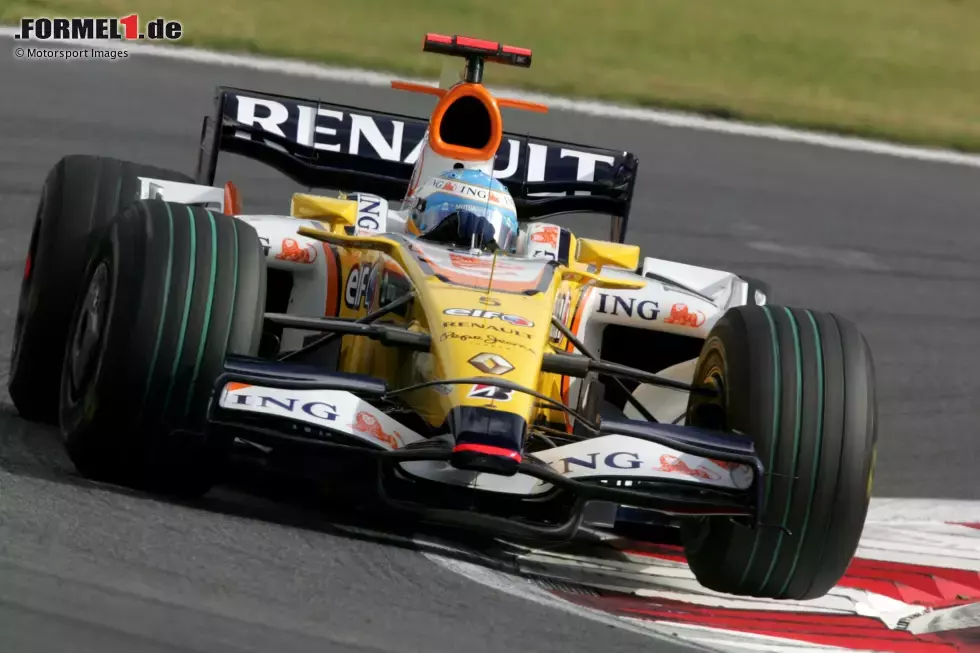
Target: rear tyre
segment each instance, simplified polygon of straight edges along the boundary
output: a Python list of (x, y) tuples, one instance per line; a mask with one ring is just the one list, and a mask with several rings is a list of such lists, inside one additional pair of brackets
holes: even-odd
[(178, 172), (104, 157), (77, 155), (63, 158), (51, 169), (45, 181), (33, 227), (21, 288), (12, 347), (8, 388), (15, 407), (25, 419), (56, 424), (58, 419), (59, 375), (72, 309), (85, 281), (84, 276), (90, 253), (115, 215), (139, 196), (140, 176), (191, 183), (192, 179)]
[(180, 495), (198, 495), (208, 490), (231, 442), (208, 434), (207, 416), (213, 389), (227, 354), (256, 355), (260, 340), (266, 281), (265, 264), (257, 234), (252, 227), (233, 218), (195, 207), (148, 199), (132, 205), (115, 220), (91, 257), (71, 323), (64, 355), (60, 399), (62, 433), (70, 458), (84, 476)]
[(812, 599), (826, 594), (842, 577), (857, 548), (870, 501), (877, 437), (877, 414), (873, 362), (867, 343), (853, 324), (833, 314), (774, 306), (746, 306), (729, 310), (714, 327), (705, 342), (694, 377), (695, 385), (721, 388), (720, 398), (690, 397), (687, 423), (697, 426), (735, 430), (752, 436), (765, 469), (763, 526), (757, 530), (725, 518), (713, 517), (683, 523), (681, 533), (691, 570), (704, 587), (725, 593), (780, 599)]

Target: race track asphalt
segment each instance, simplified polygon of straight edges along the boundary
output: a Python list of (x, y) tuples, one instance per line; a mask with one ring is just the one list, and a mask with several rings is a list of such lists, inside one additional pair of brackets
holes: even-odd
[[(659, 642), (494, 591), (433, 564), (412, 547), (393, 545), (334, 526), (307, 507), (222, 489), (200, 503), (180, 505), (80, 480), (64, 456), (53, 432), (21, 421), (5, 398), (0, 415), (0, 650), (23, 653), (59, 650), (139, 653), (162, 651), (360, 651), (437, 652), (689, 650), (671, 642)], [(507, 115), (508, 128), (635, 151), (641, 159), (641, 186), (635, 201), (629, 241), (643, 246), (645, 254), (727, 269), (768, 280), (779, 302), (834, 311), (855, 320), (867, 336), (877, 362), (881, 424), (876, 496), (980, 499), (980, 374), (980, 170), (575, 115), (556, 113), (547, 116)], [(426, 115), (432, 100), (390, 91), (141, 57), (117, 62), (20, 62), (0, 53), (0, 351), (6, 369), (19, 282), (38, 191), (48, 169), (65, 153), (88, 153), (122, 157), (192, 172), (201, 117), (211, 110), (214, 85), (225, 84)], [(244, 189), (246, 211), (285, 211), (292, 185), (250, 162), (238, 161), (219, 167), (219, 179), (231, 177)]]

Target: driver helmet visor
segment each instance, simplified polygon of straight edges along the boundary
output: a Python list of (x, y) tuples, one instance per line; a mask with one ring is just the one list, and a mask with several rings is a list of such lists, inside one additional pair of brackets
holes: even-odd
[(465, 200), (452, 195), (439, 193), (426, 198), (425, 209), (422, 214), (419, 226), (423, 232), (427, 232), (457, 211), (466, 211), (485, 217), (491, 224), (494, 230), (494, 239), (499, 247), (506, 251), (515, 251), (519, 227), (515, 212), (510, 209), (486, 202), (474, 202)]

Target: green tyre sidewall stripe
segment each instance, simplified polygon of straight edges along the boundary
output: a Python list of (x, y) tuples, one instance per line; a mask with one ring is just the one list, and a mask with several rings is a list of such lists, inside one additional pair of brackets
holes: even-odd
[[(775, 546), (767, 572), (761, 584), (763, 590), (768, 584), (779, 558), (792, 508), (799, 456), (802, 427), (802, 405), (803, 385), (802, 370), (803, 364), (799, 329), (795, 317), (789, 308), (782, 307), (789, 319), (794, 343), (794, 358), (796, 374), (796, 392), (795, 403), (792, 475), (788, 482), (787, 494), (781, 524), (783, 528), (779, 530)], [(811, 490), (815, 485), (815, 479), (812, 479)]]
[[(172, 279), (174, 252), (174, 227), (173, 216), (170, 204), (165, 202), (168, 220), (168, 254), (163, 296), (157, 333), (149, 371), (146, 378), (146, 383), (140, 411), (144, 410), (158, 362), (166, 321), (166, 311), (168, 303)], [(144, 204), (144, 211), (147, 211)]]
[(186, 396), (184, 410), (185, 417), (189, 414), (192, 401), (207, 343), (211, 319), (216, 280), (218, 258), (217, 247), (217, 230), (214, 215), (208, 210), (209, 223), (211, 235), (211, 251), (209, 284), (203, 326), (191, 379)]
[[(765, 505), (768, 506), (772, 487), (772, 476), (768, 474), (775, 464), (776, 450), (778, 441), (779, 425), (781, 414), (780, 406), (781, 386), (781, 363), (775, 323), (768, 306), (762, 306), (761, 308), (769, 324), (773, 362), (773, 402), (772, 437), (769, 460), (766, 468), (767, 476), (764, 499)], [(746, 563), (738, 586), (743, 588), (758, 553), (761, 536), (758, 532), (754, 539), (748, 561)]]
[(811, 474), (811, 485), (796, 550), (788, 573), (779, 591), (780, 596), (784, 594), (795, 575), (799, 562), (803, 547), (807, 539), (808, 530), (816, 489), (823, 443), (823, 421), (825, 397), (824, 392), (824, 364), (823, 351), (818, 324), (811, 311), (804, 310), (813, 329), (817, 363), (816, 367), (817, 377), (816, 381), (818, 398), (816, 410), (816, 443), (814, 449)]
[(189, 225), (189, 242), (190, 246), (187, 284), (179, 334), (169, 378), (163, 406), (165, 412), (169, 406), (174, 387), (175, 380), (182, 356), (188, 323), (195, 282), (197, 241), (196, 232), (196, 223), (192, 207), (187, 206)]

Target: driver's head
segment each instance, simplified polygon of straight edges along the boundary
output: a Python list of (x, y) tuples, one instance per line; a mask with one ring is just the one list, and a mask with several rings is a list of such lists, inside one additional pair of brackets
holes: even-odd
[(519, 225), (513, 200), (503, 184), (480, 170), (458, 169), (441, 173), (425, 182), (416, 194), (417, 199), (412, 214), (415, 224), (423, 235), (429, 233), (448, 217), (456, 212), (465, 212), (484, 217), (492, 226), (496, 245), (506, 251), (513, 252), (516, 248)]

